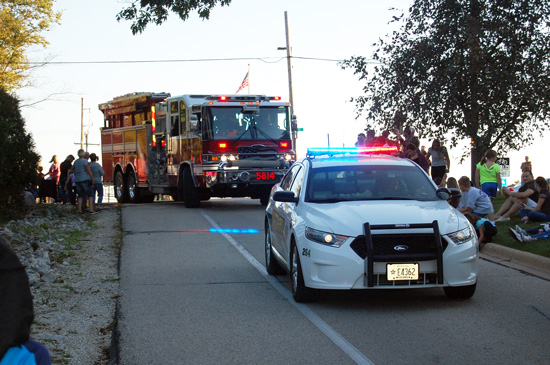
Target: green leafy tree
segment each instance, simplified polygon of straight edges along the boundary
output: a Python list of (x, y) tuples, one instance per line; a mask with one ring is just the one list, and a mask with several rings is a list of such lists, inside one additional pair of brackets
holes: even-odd
[(142, 33), (150, 22), (159, 25), (166, 21), (170, 12), (177, 14), (183, 21), (187, 20), (191, 11), (196, 9), (201, 19), (209, 19), (211, 10), (219, 3), (222, 6), (229, 5), (232, 0), (141, 0), (137, 1), (133, 1), (131, 5), (121, 11), (117, 16), (117, 20), (129, 20), (133, 21), (131, 28), (133, 34)]
[(548, 129), (548, 118), (550, 110), (550, 2), (546, 0), (416, 0), (410, 8), (408, 16), (393, 17), (402, 27), (387, 40), (379, 40), (371, 60), (360, 56), (345, 61), (341, 67), (353, 69), (365, 83), (364, 95), (354, 98), (359, 115), (366, 114), (367, 118), (387, 128), (393, 126), (395, 118), (404, 118), (406, 124), (415, 127), (422, 137), (432, 138), (448, 136), (453, 147), (463, 140), (472, 141), (472, 149), (463, 153), (463, 159), (471, 152), (472, 172), (486, 150), (494, 149), (503, 154), (510, 150), (516, 150), (531, 142), (535, 136)]
[(29, 48), (35, 46), (46, 47), (48, 43), (43, 33), (50, 29), (51, 25), (60, 21), (61, 13), (53, 11), (54, 0), (1, 0), (0, 5), (0, 86), (8, 92), (12, 92), (24, 86), (31, 69), (26, 53)]
[(39, 155), (34, 151), (35, 147), (32, 137), (25, 129), (25, 122), (21, 115), (19, 107), (19, 101), (0, 88), (0, 218), (4, 218), (11, 213), (18, 211), (21, 203), (21, 194), (25, 188), (36, 183), (36, 170), (39, 159)]

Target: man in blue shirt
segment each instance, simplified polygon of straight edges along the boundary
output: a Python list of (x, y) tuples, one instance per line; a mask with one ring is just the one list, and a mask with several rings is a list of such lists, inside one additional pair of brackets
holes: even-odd
[(469, 177), (463, 176), (458, 180), (458, 184), (461, 191), (462, 195), (458, 208), (461, 213), (470, 212), (480, 217), (484, 217), (487, 216), (490, 221), (494, 221), (494, 210), (490, 199), (488, 195), (479, 189), (472, 186)]

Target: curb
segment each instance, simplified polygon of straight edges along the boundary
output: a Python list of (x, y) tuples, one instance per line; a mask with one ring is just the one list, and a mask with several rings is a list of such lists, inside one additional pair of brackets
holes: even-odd
[(514, 249), (504, 246), (487, 242), (480, 253), (480, 257), (507, 266), (550, 280), (550, 258)]

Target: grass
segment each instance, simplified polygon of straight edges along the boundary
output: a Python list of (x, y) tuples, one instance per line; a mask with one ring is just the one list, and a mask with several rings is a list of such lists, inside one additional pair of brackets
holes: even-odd
[[(525, 224), (521, 221), (521, 217), (518, 212), (510, 217), (510, 221), (500, 222), (496, 222), (498, 233), (493, 239), (494, 243), (515, 249), (543, 256), (550, 258), (550, 240), (540, 240), (523, 243), (517, 241), (509, 235), (509, 228), (513, 228), (517, 225), (526, 230), (537, 227), (541, 227), (541, 222), (536, 222)], [(498, 196), (494, 201), (495, 214), (506, 199), (502, 196)]]

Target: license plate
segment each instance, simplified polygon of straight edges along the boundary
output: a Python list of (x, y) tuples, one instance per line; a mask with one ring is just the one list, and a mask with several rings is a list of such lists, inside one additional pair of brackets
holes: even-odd
[(419, 265), (416, 263), (412, 264), (408, 263), (404, 263), (402, 264), (387, 264), (387, 278), (389, 281), (406, 280), (418, 280), (419, 276)]

